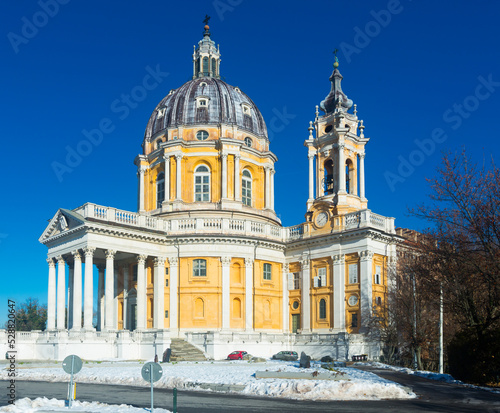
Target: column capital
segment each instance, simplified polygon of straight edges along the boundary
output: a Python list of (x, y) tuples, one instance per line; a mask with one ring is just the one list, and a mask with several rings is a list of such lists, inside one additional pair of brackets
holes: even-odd
[(344, 150), (346, 145), (344, 144), (346, 143), (339, 143), (338, 146), (339, 150)]
[(231, 257), (229, 256), (224, 256), (220, 257), (221, 262), (223, 266), (229, 266), (231, 263)]
[(155, 257), (154, 260), (154, 264), (155, 266), (159, 266), (163, 267), (165, 265), (166, 259), (165, 257)]
[(239, 154), (234, 154), (234, 159), (238, 161), (241, 159), (241, 155)]
[(289, 265), (288, 263), (284, 263), (283, 265), (282, 272), (287, 273), (289, 272)]
[(365, 153), (364, 152), (362, 153), (358, 153), (358, 155), (360, 159), (364, 159), (365, 157)]
[(173, 256), (171, 257), (167, 257), (168, 261), (171, 266), (177, 266), (178, 264), (178, 258), (177, 256)]
[(334, 264), (341, 264), (345, 263), (345, 255), (343, 254), (337, 254), (339, 255), (334, 255), (331, 257)]
[(374, 254), (373, 252), (369, 250), (364, 250), (366, 251), (361, 251), (359, 254), (361, 260), (363, 261), (370, 260), (372, 259)]
[(169, 153), (165, 153), (163, 154), (163, 158), (166, 162), (167, 161), (169, 160), (171, 155)]
[(57, 255), (56, 259), (59, 265), (61, 265), (65, 264), (65, 261), (62, 255), (58, 256)]
[(73, 256), (74, 260), (81, 260), (81, 255), (79, 251), (80, 250), (74, 250), (76, 251), (72, 251), (71, 253)]
[(51, 258), (47, 258), (46, 260), (50, 268), (51, 267), (55, 267), (55, 263), (53, 258), (49, 257)]
[(184, 154), (175, 154), (176, 161), (179, 162), (181, 161), (184, 156), (182, 155)]
[(105, 252), (107, 260), (108, 259), (114, 259), (115, 253), (116, 255), (116, 250), (106, 250)]
[(227, 160), (228, 156), (228, 154), (226, 153), (221, 153), (220, 156), (223, 161)]
[(138, 169), (137, 174), (139, 175), (143, 175), (146, 171), (148, 168), (145, 166), (139, 166)]
[(252, 267), (254, 263), (254, 259), (252, 258), (245, 258), (245, 266), (248, 267)]
[(317, 156), (313, 153), (308, 153), (308, 155), (307, 155), (309, 160), (314, 159), (315, 156)]
[(310, 267), (310, 262), (309, 258), (302, 258), (300, 261), (301, 269), (304, 270), (308, 270)]
[(144, 264), (147, 258), (147, 255), (138, 255), (137, 258), (138, 263), (140, 264)]
[(85, 247), (84, 249), (83, 247), (84, 254), (86, 257), (88, 256), (92, 257), (96, 249), (95, 247)]

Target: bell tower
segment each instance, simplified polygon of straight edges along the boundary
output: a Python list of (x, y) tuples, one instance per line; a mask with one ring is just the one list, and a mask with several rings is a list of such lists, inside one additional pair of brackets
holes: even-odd
[[(303, 144), (308, 148), (309, 170), (309, 194), (307, 204), (308, 213), (311, 218), (319, 210), (329, 209), (329, 216), (342, 215), (367, 208), (367, 200), (365, 196), (365, 180), (364, 169), (365, 145), (369, 139), (365, 137), (363, 121), (358, 119), (356, 106), (350, 98), (342, 91), (341, 82), (343, 78), (338, 69), (339, 63), (335, 56), (334, 70), (329, 79), (331, 83), (331, 89), (329, 93), (316, 109), (316, 116), (314, 122), (310, 122), (308, 139)], [(319, 109), (323, 111), (323, 115), (319, 114)]]

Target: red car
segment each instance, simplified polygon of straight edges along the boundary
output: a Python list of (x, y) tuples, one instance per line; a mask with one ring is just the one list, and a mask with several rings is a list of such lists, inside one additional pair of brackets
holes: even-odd
[(234, 351), (228, 355), (227, 359), (230, 360), (242, 360), (244, 356), (248, 354), (246, 351)]

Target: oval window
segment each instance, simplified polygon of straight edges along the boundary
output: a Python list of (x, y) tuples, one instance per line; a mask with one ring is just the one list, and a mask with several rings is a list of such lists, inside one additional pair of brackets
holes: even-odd
[(298, 309), (299, 305), (299, 302), (298, 301), (294, 301), (292, 305), (292, 307), (294, 310)]
[(327, 133), (331, 132), (333, 128), (332, 125), (328, 125), (327, 127), (326, 125), (325, 132)]
[(197, 132), (196, 137), (199, 140), (207, 140), (209, 135), (207, 131), (201, 130)]
[(249, 137), (245, 137), (244, 142), (247, 147), (251, 147), (252, 145), (252, 139)]
[(352, 295), (350, 296), (348, 301), (350, 306), (355, 306), (358, 302), (358, 297), (356, 295)]

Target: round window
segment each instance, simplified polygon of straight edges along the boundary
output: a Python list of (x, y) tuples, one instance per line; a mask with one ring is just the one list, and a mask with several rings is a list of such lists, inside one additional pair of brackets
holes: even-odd
[(246, 146), (249, 147), (253, 146), (252, 145), (252, 139), (249, 137), (245, 137), (244, 141)]
[(350, 306), (355, 306), (358, 302), (358, 297), (356, 295), (352, 295), (350, 296), (348, 301)]
[(292, 307), (294, 310), (298, 309), (299, 305), (299, 302), (298, 301), (294, 301), (292, 305)]
[(328, 125), (327, 127), (326, 125), (325, 132), (327, 133), (331, 132), (332, 128), (333, 129), (332, 125)]
[(197, 132), (196, 137), (199, 140), (205, 140), (207, 139), (209, 135), (207, 131), (201, 130)]

